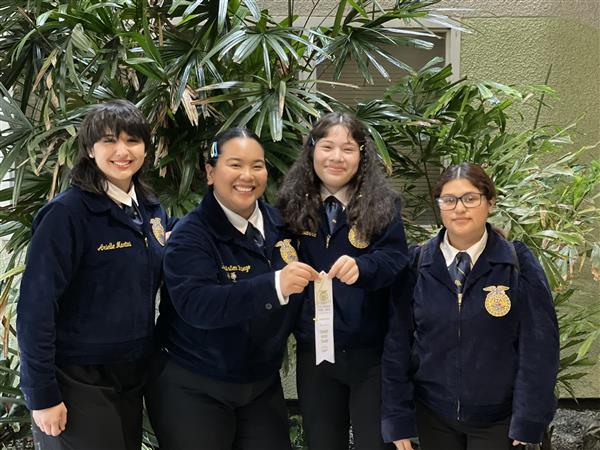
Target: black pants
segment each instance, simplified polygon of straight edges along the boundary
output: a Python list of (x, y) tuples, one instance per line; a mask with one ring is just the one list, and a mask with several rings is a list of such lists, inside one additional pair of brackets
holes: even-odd
[(441, 417), (423, 405), (417, 402), (416, 409), (416, 415), (419, 440), (422, 450), (516, 450), (524, 448), (524, 446), (512, 447), (512, 440), (508, 437), (510, 418), (491, 424), (483, 424), (467, 423)]
[(67, 410), (67, 421), (65, 431), (56, 437), (46, 435), (32, 422), (32, 429), (35, 448), (39, 450), (135, 450), (141, 449), (142, 431), (142, 398), (147, 369), (147, 361), (106, 365), (86, 365), (57, 368), (57, 379)]
[(278, 374), (266, 380), (247, 384), (227, 383), (198, 375), (178, 365), (167, 358), (163, 357), (163, 366), (158, 375), (149, 381), (146, 402), (151, 422), (159, 442), (160, 450), (291, 450), (289, 435), (288, 416), (280, 380)]
[(381, 374), (380, 365), (380, 352), (376, 350), (358, 349), (360, 350), (336, 351), (336, 363), (322, 362), (319, 366), (315, 366), (315, 353), (299, 351), (297, 359), (297, 382), (299, 402), (308, 443), (309, 450), (347, 450), (349, 442), (349, 425), (352, 424), (355, 450), (368, 450), (393, 449), (394, 446), (383, 442), (380, 429)]

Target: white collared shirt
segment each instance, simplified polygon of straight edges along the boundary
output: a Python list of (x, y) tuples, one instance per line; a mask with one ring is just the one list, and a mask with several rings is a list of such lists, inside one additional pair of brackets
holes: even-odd
[[(228, 208), (220, 201), (215, 191), (212, 191), (216, 200), (221, 207), (230, 223), (241, 233), (245, 235), (249, 222), (260, 232), (265, 239), (264, 223), (264, 219), (261, 211), (258, 205), (258, 202), (255, 203), (255, 207), (250, 217), (246, 219)], [(275, 271), (275, 287), (278, 299), (281, 305), (286, 305), (289, 301), (289, 297), (284, 297), (281, 291), (280, 274), (281, 270)]]
[(444, 257), (447, 267), (451, 265), (459, 251), (465, 251), (469, 254), (471, 261), (471, 268), (473, 267), (485, 248), (488, 237), (487, 229), (484, 229), (484, 232), (480, 240), (466, 250), (458, 250), (449, 243), (447, 231), (445, 232), (443, 241), (440, 244), (440, 249)]
[(334, 194), (329, 191), (324, 185), (321, 185), (320, 193), (322, 202), (324, 201), (330, 196), (334, 196), (342, 205), (344, 209), (347, 207), (349, 201), (348, 194), (348, 187), (346, 186), (340, 189)]
[(132, 182), (130, 192), (125, 192), (111, 182), (106, 179), (106, 187), (105, 191), (107, 196), (121, 207), (124, 205), (132, 206), (132, 201), (135, 201), (136, 204), (139, 204), (135, 190), (134, 184)]
[(248, 220), (224, 206), (215, 193), (214, 194), (215, 198), (223, 210), (228, 220), (240, 233), (245, 234), (249, 223), (250, 223), (260, 232), (264, 239), (265, 238), (264, 221), (261, 210), (258, 206), (258, 202), (256, 202), (254, 210)]

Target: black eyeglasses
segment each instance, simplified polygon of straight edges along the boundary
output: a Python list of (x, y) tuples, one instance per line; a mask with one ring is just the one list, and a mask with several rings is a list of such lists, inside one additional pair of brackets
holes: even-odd
[(473, 192), (468, 192), (459, 197), (451, 195), (447, 195), (436, 198), (436, 201), (440, 209), (444, 211), (454, 210), (460, 200), (465, 208), (474, 208), (480, 206), (482, 197), (486, 195), (485, 194)]

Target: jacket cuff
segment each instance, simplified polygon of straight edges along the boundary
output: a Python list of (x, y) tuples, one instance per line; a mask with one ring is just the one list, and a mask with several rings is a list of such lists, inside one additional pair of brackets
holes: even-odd
[(42, 388), (21, 388), (27, 406), (29, 410), (39, 410), (49, 408), (58, 405), (63, 401), (61, 393), (57, 383), (53, 381), (53, 383)]
[(538, 422), (533, 422), (516, 417), (512, 415), (509, 431), (509, 437), (514, 440), (532, 444), (542, 443), (544, 431), (546, 430), (546, 425)]
[(260, 286), (263, 286), (263, 283), (266, 283), (262, 291), (266, 295), (257, 297), (255, 307), (258, 314), (267, 313), (281, 308), (284, 304), (281, 303), (277, 289), (275, 279), (273, 272), (262, 274), (254, 278), (254, 290), (260, 291)]
[(357, 280), (354, 285), (359, 288), (366, 289), (373, 288), (370, 285), (374, 274), (373, 265), (372, 261), (365, 260), (362, 256), (356, 257), (355, 260), (359, 270), (359, 276)]
[(387, 443), (402, 439), (406, 439), (417, 436), (416, 425), (416, 421), (414, 415), (410, 416), (406, 416), (385, 418), (382, 418), (381, 429), (383, 440)]

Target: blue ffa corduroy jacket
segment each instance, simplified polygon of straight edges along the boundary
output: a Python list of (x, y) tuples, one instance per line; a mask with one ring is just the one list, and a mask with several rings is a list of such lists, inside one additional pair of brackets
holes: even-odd
[(274, 272), (285, 267), (281, 254), (291, 249), (290, 240), (282, 240), (284, 227), (275, 209), (259, 200), (264, 222), (266, 255), (261, 254), (260, 250), (231, 224), (209, 189), (200, 205), (178, 223), (170, 238), (164, 261), (165, 279), (168, 295), (162, 298), (158, 323), (162, 347), (176, 363), (201, 375), (228, 382), (243, 383), (264, 379), (277, 373), (281, 365), (284, 348), (294, 322), (299, 298), (292, 296), (288, 305), (280, 306), (275, 287)]
[[(459, 308), (456, 288), (451, 279), (439, 246), (446, 230), (419, 249), (422, 253), (420, 269), (416, 275), (419, 247), (412, 253), (412, 274), (406, 273), (395, 291), (389, 331), (385, 343), (382, 368), (382, 430), (384, 439), (388, 442), (416, 435), (413, 400), (418, 400), (441, 416), (467, 422), (490, 423), (511, 417), (509, 438), (531, 443), (541, 442), (543, 432), (553, 417), (556, 401), (553, 393), (559, 362), (559, 341), (557, 321), (552, 298), (544, 272), (536, 258), (522, 242), (514, 241), (514, 248), (488, 226), (488, 241), (483, 252), (472, 269), (465, 283), (462, 303)], [(489, 313), (485, 305), (490, 286), (509, 287), (503, 293), (510, 299), (510, 310), (500, 318)], [(410, 303), (410, 290), (406, 284), (415, 284)]]
[(26, 267), (21, 284), (17, 318), (17, 333), (21, 356), (21, 386), (29, 409), (45, 409), (63, 401), (55, 377), (55, 365), (92, 364), (104, 364), (137, 360), (148, 356), (152, 350), (155, 298), (160, 284), (164, 236), (169, 225), (167, 217), (159, 203), (139, 197), (139, 207), (144, 223), (138, 228), (120, 207), (107, 196), (85, 192), (76, 187), (72, 187), (41, 208), (34, 220)]
[[(321, 220), (316, 234), (306, 233), (299, 237), (299, 258), (317, 270), (327, 272), (340, 256), (347, 255), (355, 258), (359, 269), (359, 279), (352, 285), (346, 285), (337, 279), (333, 279), (334, 315), (334, 336), (335, 348), (342, 350), (362, 348), (381, 349), (388, 322), (389, 288), (407, 264), (408, 254), (403, 224), (398, 202), (396, 215), (392, 222), (369, 242), (363, 241), (356, 237), (346, 221), (345, 214), (341, 215), (333, 234), (330, 237), (323, 205), (320, 210)], [(304, 351), (314, 351), (314, 290), (311, 284), (304, 292), (301, 314), (294, 332), (300, 349)]]

